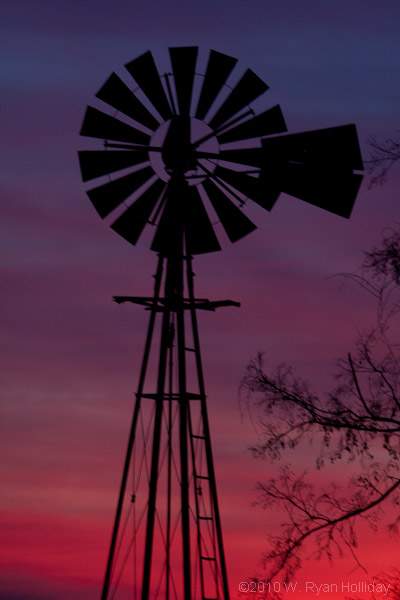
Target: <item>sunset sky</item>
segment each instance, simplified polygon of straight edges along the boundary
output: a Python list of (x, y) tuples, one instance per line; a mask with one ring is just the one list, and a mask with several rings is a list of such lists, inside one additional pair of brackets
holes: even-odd
[[(112, 71), (121, 71), (124, 64), (151, 48), (161, 71), (168, 70), (168, 46), (199, 45), (203, 65), (211, 48), (238, 58), (238, 70), (250, 67), (270, 86), (263, 109), (280, 103), (290, 133), (356, 123), (363, 157), (368, 158), (367, 136), (385, 139), (399, 129), (400, 85), (400, 3), (396, 0), (201, 0), (114, 0), (68, 0), (3, 0), (0, 7), (2, 92), (1, 96), (2, 322), (1, 448), (2, 572), (0, 600), (93, 600), (99, 598), (146, 330), (146, 318), (140, 306), (113, 304), (112, 295), (150, 295), (157, 258), (143, 243), (133, 248), (103, 223), (85, 195), (76, 152), (89, 146), (79, 135), (85, 108)], [(400, 169), (396, 169), (384, 186), (369, 190), (366, 176), (349, 221), (282, 194), (271, 213), (253, 205), (248, 213), (259, 229), (233, 245), (225, 244), (222, 252), (195, 258), (197, 296), (218, 300), (231, 299), (242, 305), (198, 315), (218, 488), (232, 598), (236, 598), (239, 583), (262, 571), (259, 562), (270, 532), (278, 532), (281, 516), (254, 506), (256, 482), (272, 475), (277, 466), (253, 459), (247, 448), (258, 436), (237, 391), (248, 361), (262, 350), (269, 366), (287, 362), (322, 391), (330, 388), (337, 358), (346, 354), (358, 332), (374, 320), (374, 302), (363, 291), (333, 275), (358, 269), (364, 251), (378, 244), (385, 229), (399, 222)], [(398, 560), (398, 546), (386, 534), (360, 530), (360, 555), (370, 574), (355, 570), (351, 557), (337, 558), (334, 565), (310, 560), (297, 580), (325, 583), (362, 581)], [(315, 475), (311, 448), (291, 459), (293, 466), (309, 470), (313, 479), (344, 481), (341, 468)], [(344, 594), (324, 594), (326, 600), (339, 600)]]

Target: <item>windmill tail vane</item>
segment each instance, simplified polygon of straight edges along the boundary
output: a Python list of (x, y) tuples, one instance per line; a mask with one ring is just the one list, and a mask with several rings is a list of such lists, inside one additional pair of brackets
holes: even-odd
[(361, 182), (363, 166), (354, 124), (289, 135), (280, 106), (273, 106), (256, 115), (250, 104), (267, 92), (268, 86), (249, 68), (230, 86), (238, 60), (211, 49), (203, 76), (196, 72), (198, 47), (169, 48), (171, 72), (161, 76), (150, 51), (127, 63), (123, 78), (113, 72), (95, 96), (101, 108), (87, 107), (80, 135), (104, 141), (104, 148), (78, 152), (83, 182), (98, 182), (86, 192), (97, 213), (122, 237), (134, 245), (150, 236), (150, 248), (159, 255), (152, 297), (117, 296), (115, 301), (140, 304), (149, 312), (148, 328), (101, 600), (116, 598), (200, 600), (226, 600), (230, 598), (212, 451), (197, 321), (197, 310), (213, 310), (225, 306), (238, 306), (238, 302), (195, 298), (192, 256), (220, 250), (226, 239), (234, 243), (257, 228), (244, 210), (249, 200), (270, 211), (282, 192), (346, 218), (350, 216)]

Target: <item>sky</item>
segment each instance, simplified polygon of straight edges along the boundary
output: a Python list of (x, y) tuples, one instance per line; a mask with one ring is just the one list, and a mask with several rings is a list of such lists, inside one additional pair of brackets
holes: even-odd
[[(76, 151), (90, 147), (79, 135), (85, 108), (112, 71), (120, 72), (124, 64), (151, 48), (161, 71), (168, 70), (168, 46), (199, 45), (203, 64), (211, 48), (238, 58), (238, 69), (252, 68), (269, 86), (267, 107), (280, 103), (290, 132), (356, 123), (363, 157), (368, 158), (367, 137), (386, 138), (399, 128), (400, 5), (397, 0), (325, 0), (169, 1), (3, 1), (0, 9), (2, 93), (1, 211), (2, 275), (1, 497), (3, 534), (1, 600), (91, 600), (99, 597), (128, 431), (147, 326), (140, 306), (113, 304), (112, 295), (151, 295), (156, 256), (143, 245), (131, 246), (101, 221), (85, 195)], [(358, 269), (363, 251), (378, 243), (384, 230), (399, 221), (400, 170), (396, 170), (384, 186), (368, 190), (368, 177), (364, 181), (349, 221), (282, 194), (270, 214), (255, 205), (248, 213), (259, 229), (217, 254), (198, 256), (195, 261), (197, 296), (218, 300), (231, 298), (242, 306), (198, 315), (223, 528), (232, 598), (236, 598), (240, 583), (260, 571), (259, 562), (270, 532), (278, 530), (280, 516), (255, 506), (255, 482), (271, 476), (277, 466), (253, 458), (247, 447), (258, 438), (237, 391), (248, 361), (262, 350), (270, 366), (286, 361), (320, 390), (330, 389), (336, 358), (345, 355), (356, 335), (374, 319), (374, 303), (361, 290), (333, 275)], [(347, 555), (330, 564), (309, 560), (297, 580), (321, 582), (364, 581), (394, 560), (397, 545), (385, 534), (361, 530), (359, 549), (369, 574), (357, 571)], [(311, 451), (291, 459), (301, 468), (314, 469)], [(343, 480), (341, 471), (326, 474)], [(329, 600), (343, 596), (325, 593)], [(315, 597), (311, 590), (301, 598)]]

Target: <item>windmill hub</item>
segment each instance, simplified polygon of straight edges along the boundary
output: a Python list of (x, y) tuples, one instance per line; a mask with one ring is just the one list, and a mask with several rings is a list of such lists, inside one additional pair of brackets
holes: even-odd
[(173, 174), (183, 174), (189, 185), (198, 185), (208, 176), (202, 168), (202, 161), (209, 172), (213, 173), (217, 165), (216, 161), (199, 160), (199, 152), (211, 154), (216, 157), (219, 155), (219, 145), (213, 130), (201, 120), (191, 117), (174, 116), (173, 118), (161, 124), (153, 134), (151, 140), (151, 146), (163, 148), (161, 152), (149, 151), (149, 157), (152, 167), (156, 173), (163, 181), (168, 182)]
[(162, 159), (164, 163), (166, 171), (171, 175), (180, 173), (185, 174), (196, 168), (197, 160), (190, 138), (190, 119), (185, 117), (176, 116), (171, 119), (165, 141), (163, 145), (162, 154)]

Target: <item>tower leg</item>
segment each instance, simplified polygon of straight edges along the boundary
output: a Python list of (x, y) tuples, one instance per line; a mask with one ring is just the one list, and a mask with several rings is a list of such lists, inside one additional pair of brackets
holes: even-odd
[(186, 363), (185, 336), (183, 284), (183, 263), (181, 259), (177, 265), (176, 282), (177, 282), (176, 293), (177, 304), (176, 309), (177, 331), (178, 375), (179, 384), (180, 424), (179, 430), (180, 448), (181, 470), (181, 499), (182, 521), (182, 542), (183, 564), (184, 594), (184, 600), (191, 600), (191, 555), (190, 532), (189, 509), (188, 440), (188, 402), (186, 384)]
[(159, 298), (163, 267), (163, 259), (160, 255), (155, 280), (153, 303), (150, 316), (139, 381), (133, 418), (130, 431), (118, 501), (115, 518), (105, 576), (102, 591), (101, 600), (107, 600), (109, 591), (117, 541), (120, 524), (121, 516), (128, 477), (137, 423), (143, 390), (149, 359)]

